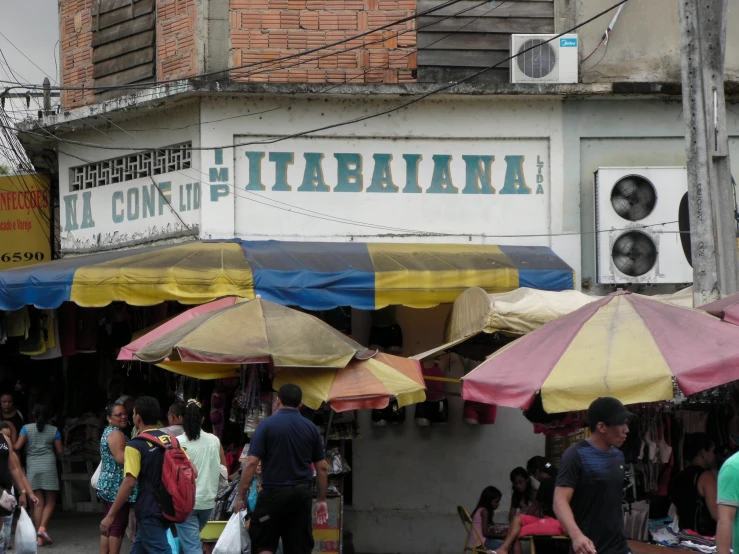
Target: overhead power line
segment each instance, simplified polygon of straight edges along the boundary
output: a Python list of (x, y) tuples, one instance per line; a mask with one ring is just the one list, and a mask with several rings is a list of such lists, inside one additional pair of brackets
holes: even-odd
[[(299, 98), (275, 107), (255, 112), (189, 124), (179, 127), (168, 127), (167, 130), (184, 130), (196, 126), (205, 125), (266, 114), (286, 108), (299, 103)], [(406, 58), (419, 51), (424, 50), (442, 41), (467, 27), (476, 21), (502, 6), (511, 0), (504, 0), (484, 13), (475, 17), (467, 23), (443, 36), (427, 46), (408, 53), (402, 58)], [(416, 32), (424, 28), (435, 25), (442, 21), (461, 15), (489, 3), (489, 0), (483, 0), (478, 3), (449, 15), (442, 17), (437, 21), (412, 29), (399, 32), (396, 36), (412, 31)], [(379, 67), (370, 67), (365, 69), (358, 75), (349, 79), (345, 82), (334, 83), (315, 94), (325, 94), (337, 88), (356, 80), (362, 79), (370, 71), (384, 69)], [(95, 115), (100, 116), (131, 136), (131, 132), (150, 132), (152, 128), (134, 129), (122, 129), (100, 114)], [(332, 53), (332, 55), (349, 51), (348, 49)], [(278, 69), (289, 69), (292, 65), (285, 68), (281, 67)], [(364, 43), (365, 46), (373, 43)]]
[[(256, 145), (271, 144), (349, 125), (386, 115), (410, 106), (434, 95), (444, 92), (472, 80), (485, 73), (530, 51), (556, 40), (585, 26), (629, 1), (630, 0), (620, 0), (615, 4), (573, 27), (561, 33), (554, 35), (549, 39), (518, 52), (490, 66), (475, 72), (457, 81), (453, 81), (392, 107), (370, 114), (316, 128), (268, 139), (239, 143), (232, 143), (223, 145), (190, 147), (187, 149), (195, 151), (226, 150), (239, 147)], [(182, 148), (171, 148), (156, 146), (110, 146), (54, 137), (58, 142), (90, 148), (121, 151), (180, 151)], [(29, 131), (25, 131), (30, 135), (45, 136)]]
[[(381, 26), (371, 29), (350, 37), (296, 53), (269, 60), (245, 64), (221, 70), (202, 73), (183, 78), (153, 81), (145, 83), (135, 83), (123, 85), (99, 86), (52, 87), (53, 90), (80, 91), (99, 90), (104, 91), (109, 90), (132, 89), (144, 89), (189, 80), (195, 80), (224, 74), (265, 64), (273, 64), (311, 54), (359, 39), (377, 32), (389, 29), (397, 25), (417, 19), (458, 3), (463, 0), (448, 0), (448, 1), (423, 11), (393, 21)], [(6, 90), (13, 88), (41, 88), (37, 85), (18, 83), (13, 87), (6, 87)]]

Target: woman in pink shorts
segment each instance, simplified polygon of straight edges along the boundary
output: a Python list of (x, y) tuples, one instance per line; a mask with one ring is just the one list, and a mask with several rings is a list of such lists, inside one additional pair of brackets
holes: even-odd
[(536, 536), (556, 536), (565, 534), (563, 528), (554, 516), (553, 503), (555, 483), (557, 471), (550, 462), (541, 456), (537, 456), (528, 461), (527, 470), (540, 484), (536, 498), (539, 509), (537, 516), (527, 515), (516, 515), (511, 522), (510, 528), (502, 545), (494, 551), (498, 554), (508, 554), (510, 548), (519, 537)]

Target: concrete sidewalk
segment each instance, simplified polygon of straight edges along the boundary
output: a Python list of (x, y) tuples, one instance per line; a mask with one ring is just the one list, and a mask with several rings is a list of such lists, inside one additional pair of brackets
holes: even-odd
[[(51, 519), (48, 529), (49, 534), (54, 541), (53, 545), (38, 549), (40, 554), (85, 554), (99, 552), (99, 526), (104, 514), (80, 514), (55, 512)], [(131, 542), (124, 538), (121, 554), (129, 554)]]

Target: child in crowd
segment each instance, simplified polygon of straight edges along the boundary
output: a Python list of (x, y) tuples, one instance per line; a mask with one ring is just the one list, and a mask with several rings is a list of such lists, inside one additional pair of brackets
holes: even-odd
[(486, 549), (493, 550), (498, 546), (502, 544), (501, 538), (497, 535), (493, 519), (494, 515), (500, 504), (502, 496), (501, 492), (496, 488), (492, 486), (488, 486), (482, 492), (479, 500), (471, 516), (473, 525), (477, 531), (477, 535), (474, 531), (470, 534), (468, 546), (472, 547), (477, 546), (483, 546), (479, 544), (478, 535), (484, 539)]

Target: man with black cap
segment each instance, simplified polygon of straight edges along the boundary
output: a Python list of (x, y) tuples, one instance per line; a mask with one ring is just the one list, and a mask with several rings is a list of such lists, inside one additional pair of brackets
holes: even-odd
[(572, 540), (572, 553), (577, 554), (628, 554), (629, 548), (624, 534), (623, 491), (625, 461), (623, 454), (619, 449), (625, 441), (628, 434), (628, 421), (632, 415), (619, 400), (609, 397), (602, 397), (595, 400), (588, 409), (588, 422), (591, 434), (589, 438), (570, 447), (563, 456), (556, 481), (554, 507), (557, 518)]

